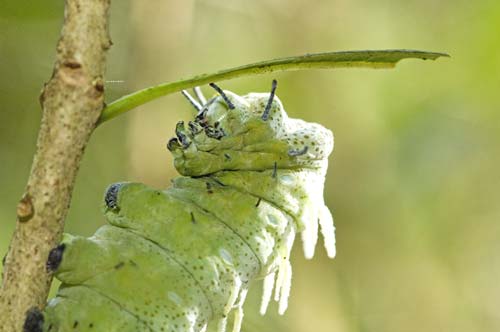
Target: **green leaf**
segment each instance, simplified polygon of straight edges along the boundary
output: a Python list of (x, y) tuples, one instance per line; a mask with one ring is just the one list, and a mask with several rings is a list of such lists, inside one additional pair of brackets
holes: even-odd
[(119, 99), (107, 105), (103, 110), (98, 122), (100, 124), (147, 102), (166, 95), (186, 89), (214, 82), (232, 79), (238, 77), (269, 73), (279, 71), (310, 69), (326, 69), (344, 67), (391, 68), (401, 59), (413, 58), (425, 60), (434, 60), (440, 57), (450, 57), (444, 53), (428, 52), (413, 50), (366, 50), (364, 51), (345, 51), (310, 54), (264, 61), (223, 70), (214, 73), (197, 75), (191, 78), (174, 82), (161, 84), (134, 92)]

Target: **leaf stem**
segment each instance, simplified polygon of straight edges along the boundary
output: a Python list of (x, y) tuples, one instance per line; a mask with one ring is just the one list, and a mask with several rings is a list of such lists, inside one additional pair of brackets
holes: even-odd
[(391, 68), (395, 66), (397, 62), (403, 59), (412, 58), (425, 60), (429, 59), (434, 60), (440, 57), (449, 57), (446, 53), (428, 52), (413, 50), (365, 50), (363, 51), (345, 51), (310, 54), (269, 60), (227, 69), (212, 73), (198, 75), (188, 79), (162, 84), (137, 91), (122, 97), (106, 106), (101, 113), (98, 124), (105, 122), (136, 107), (163, 96), (186, 89), (191, 88), (213, 82), (227, 80), (239, 77), (282, 71), (309, 69), (328, 69), (346, 67)]

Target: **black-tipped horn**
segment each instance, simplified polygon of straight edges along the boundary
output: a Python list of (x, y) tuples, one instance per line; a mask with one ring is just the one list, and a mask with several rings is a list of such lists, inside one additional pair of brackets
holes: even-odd
[(209, 85), (215, 90), (216, 90), (219, 95), (223, 98), (230, 110), (231, 109), (235, 109), (235, 107), (224, 92), (223, 92), (221, 88), (214, 83), (210, 83)]
[(268, 102), (262, 115), (262, 120), (267, 121), (275, 94), (275, 92), (277, 88), (277, 80), (274, 79), (272, 82), (272, 88), (270, 94), (270, 98), (269, 96)]

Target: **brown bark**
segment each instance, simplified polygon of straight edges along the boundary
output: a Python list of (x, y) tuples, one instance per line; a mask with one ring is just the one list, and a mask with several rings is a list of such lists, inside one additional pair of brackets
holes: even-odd
[(37, 144), (37, 148), (26, 190), (17, 207), (17, 225), (6, 257), (0, 294), (0, 332), (17, 332), (22, 330), (25, 315), (27, 310), (33, 307), (44, 308), (52, 277), (46, 270), (46, 263), (49, 252), (60, 240), (76, 176), (83, 153), (103, 106), (105, 55), (111, 44), (108, 34), (108, 11), (111, 0), (66, 0), (63, 26), (61, 36), (57, 46), (56, 61), (52, 77), (45, 86), (40, 98), (43, 114)]

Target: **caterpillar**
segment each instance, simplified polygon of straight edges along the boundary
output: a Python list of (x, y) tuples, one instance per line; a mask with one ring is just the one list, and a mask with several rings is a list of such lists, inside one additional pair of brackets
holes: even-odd
[(290, 290), (292, 273), (290, 253), (296, 234), (301, 233), (305, 258), (313, 257), (320, 227), (328, 256), (335, 257), (335, 243), (333, 219), (323, 200), (324, 180), (333, 143), (333, 133), (320, 125), (288, 117), (280, 100), (275, 95), (277, 83), (273, 80), (271, 93), (252, 93), (240, 96), (210, 84), (219, 93), (207, 102), (199, 90), (195, 90), (198, 100), (183, 92), (197, 111), (195, 118), (186, 125), (181, 121), (176, 124), (175, 137), (168, 141), (167, 148), (173, 154), (175, 167), (182, 176), (172, 179), (172, 186), (164, 190), (153, 189), (143, 184), (126, 182), (113, 184), (106, 191), (103, 204), (104, 214), (109, 224), (103, 226), (90, 238), (65, 234), (61, 243), (50, 252), (46, 268), (62, 282), (55, 298), (50, 300), (43, 312), (37, 309), (28, 310), (24, 332), (113, 331), (186, 332), (225, 331), (230, 313), (233, 332), (239, 332), (242, 324), (244, 301), (250, 285), (257, 280), (263, 280), (263, 293), (260, 313), (265, 314), (274, 289), (280, 315), (286, 311)]

